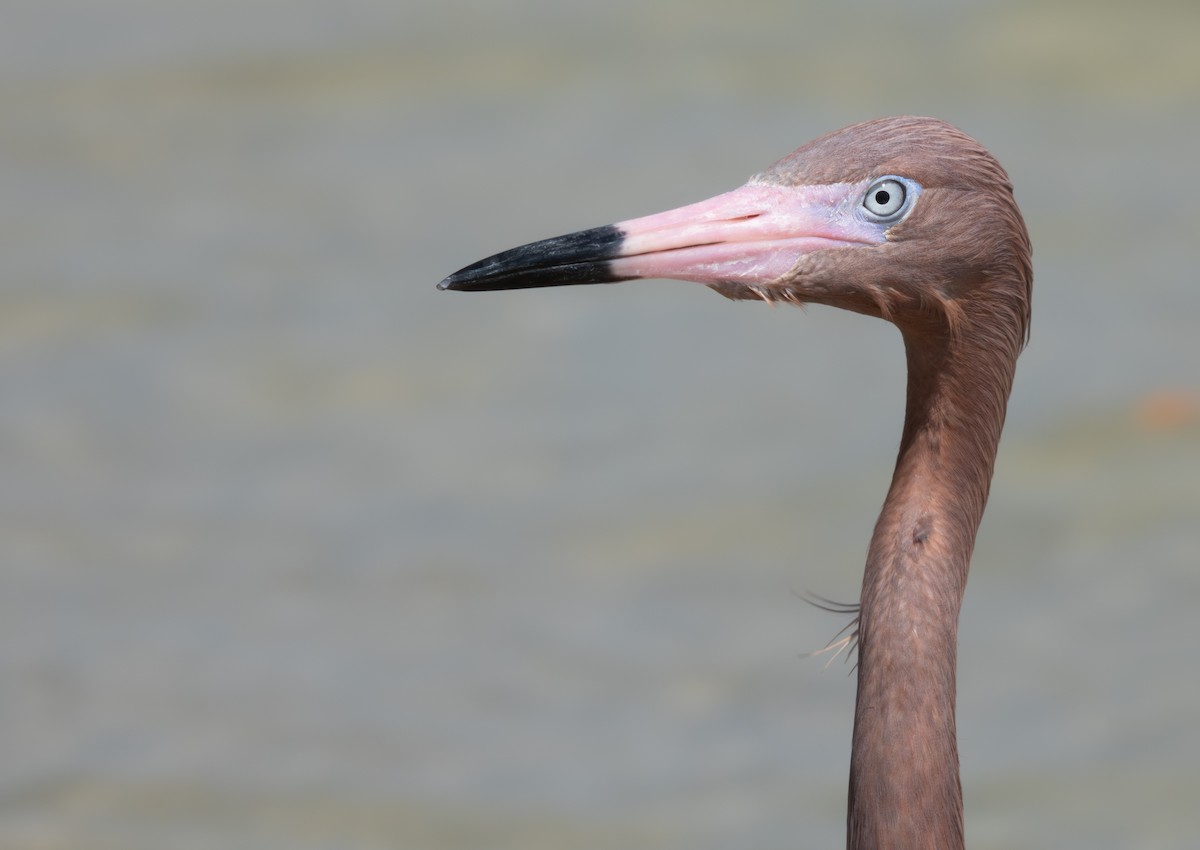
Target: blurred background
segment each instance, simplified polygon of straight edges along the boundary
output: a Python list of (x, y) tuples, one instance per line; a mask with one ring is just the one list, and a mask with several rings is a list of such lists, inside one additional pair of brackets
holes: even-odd
[(510, 2), (7, 0), (0, 46), (0, 848), (806, 848), (842, 846), (854, 681), (848, 665), (810, 658), (845, 622), (800, 601), (800, 592), (856, 600), (868, 537), (890, 476), (903, 409), (903, 350), (892, 327), (856, 315), (731, 303), (695, 285), (671, 282), (475, 295), (435, 291), (444, 274), (509, 245), (678, 206), (731, 188), (811, 137), (864, 118), (900, 113), (937, 114), (980, 138), (1010, 170), (1036, 246), (1033, 340), (1022, 361), (960, 628), (959, 727), (969, 842), (973, 848), (1194, 848), (1200, 835), (1200, 624), (1200, 290), (1196, 276), (1200, 4), (1181, 2), (976, 2), (838, 3), (517, 0)]

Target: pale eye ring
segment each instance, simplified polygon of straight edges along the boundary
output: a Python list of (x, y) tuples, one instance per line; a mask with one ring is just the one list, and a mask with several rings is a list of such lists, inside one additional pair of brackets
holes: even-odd
[(893, 177), (886, 177), (873, 182), (863, 197), (862, 206), (871, 219), (883, 222), (899, 219), (900, 215), (906, 208), (907, 192), (904, 183)]

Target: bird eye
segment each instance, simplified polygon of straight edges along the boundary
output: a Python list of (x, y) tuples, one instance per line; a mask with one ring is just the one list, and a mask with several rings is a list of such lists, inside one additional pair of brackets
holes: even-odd
[(905, 209), (906, 195), (906, 186), (896, 178), (883, 178), (873, 183), (868, 189), (863, 199), (862, 206), (872, 219), (878, 221), (887, 221), (897, 218), (899, 213)]

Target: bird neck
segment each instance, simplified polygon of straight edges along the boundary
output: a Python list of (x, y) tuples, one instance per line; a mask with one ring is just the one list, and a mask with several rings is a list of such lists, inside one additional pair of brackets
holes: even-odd
[(955, 720), (957, 623), (976, 533), (985, 506), (1019, 344), (999, 344), (986, 326), (976, 329), (967, 324), (950, 333), (902, 327), (908, 363), (906, 416), (895, 474), (871, 541), (864, 577), (858, 625), (858, 684), (850, 779), (848, 846), (854, 850), (935, 848), (953, 850), (963, 847), (962, 795), (959, 777)]

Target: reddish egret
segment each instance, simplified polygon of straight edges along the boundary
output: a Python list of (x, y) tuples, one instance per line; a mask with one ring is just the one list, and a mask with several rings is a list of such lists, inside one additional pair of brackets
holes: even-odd
[(861, 123), (818, 138), (776, 163), (738, 189), (691, 206), (525, 245), (472, 264), (445, 279), (442, 289), (495, 290), (661, 277), (701, 282), (729, 298), (824, 304), (886, 319), (897, 326), (904, 341), (908, 369), (906, 411), (894, 475), (871, 539), (857, 616), (858, 684), (850, 770), (847, 840), (851, 850), (961, 849), (964, 838), (955, 720), (957, 623), (976, 534), (985, 506), (1017, 358), (1028, 337), (1032, 280), (1031, 245), (1006, 172), (978, 142), (943, 121), (899, 116)]

